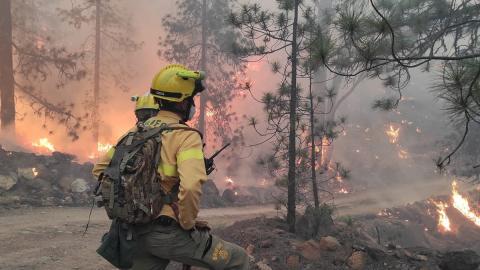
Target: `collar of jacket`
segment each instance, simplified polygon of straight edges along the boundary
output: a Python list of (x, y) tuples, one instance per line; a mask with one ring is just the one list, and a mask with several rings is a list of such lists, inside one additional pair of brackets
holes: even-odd
[(174, 112), (166, 111), (162, 111), (161, 109), (155, 118), (168, 118), (174, 121), (174, 122), (178, 122), (181, 121), (181, 117), (175, 113)]

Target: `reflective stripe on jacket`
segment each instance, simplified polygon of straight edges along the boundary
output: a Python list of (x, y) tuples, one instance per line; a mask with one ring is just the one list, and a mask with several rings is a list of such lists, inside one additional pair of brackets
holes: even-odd
[[(164, 190), (169, 191), (179, 182), (178, 207), (178, 219), (170, 205), (164, 206), (160, 214), (171, 217), (178, 221), (184, 229), (189, 230), (194, 226), (199, 210), (201, 191), (201, 186), (207, 179), (204, 161), (203, 144), (200, 136), (196, 131), (180, 130), (174, 130), (172, 131), (165, 131), (162, 135), (161, 159), (158, 170), (162, 178), (162, 186)], [(180, 119), (180, 117), (174, 113), (166, 111), (160, 111), (157, 116), (151, 118), (144, 123), (149, 127), (157, 127), (179, 123)], [(98, 177), (108, 165), (116, 149), (112, 148), (96, 163), (93, 169), (93, 176)], [(179, 127), (184, 125), (178, 124)]]

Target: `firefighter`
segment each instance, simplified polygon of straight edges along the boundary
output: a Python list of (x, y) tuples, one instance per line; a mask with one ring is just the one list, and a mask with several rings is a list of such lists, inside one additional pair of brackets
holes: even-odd
[(158, 113), (159, 109), (159, 105), (155, 100), (154, 96), (152, 96), (152, 95), (148, 93), (142, 96), (134, 96), (130, 99), (135, 102), (135, 113), (138, 122), (144, 122), (150, 118), (156, 116)]
[[(166, 192), (171, 191), (178, 185), (178, 200), (174, 203), (164, 205), (157, 219), (149, 224), (135, 226), (135, 232), (138, 237), (136, 251), (133, 258), (133, 270), (159, 269), (165, 269), (171, 260), (194, 266), (210, 269), (248, 269), (249, 260), (245, 250), (237, 245), (227, 242), (212, 234), (206, 222), (197, 220), (199, 208), (202, 184), (207, 180), (204, 160), (203, 145), (200, 133), (192, 130), (172, 130), (162, 134), (162, 145), (158, 170), (162, 180), (162, 187)], [(186, 126), (185, 122), (191, 120), (195, 113), (194, 96), (204, 90), (202, 83), (204, 76), (203, 72), (193, 71), (181, 65), (173, 64), (161, 69), (153, 79), (150, 93), (154, 98), (160, 109), (157, 115), (145, 121), (144, 125), (151, 128), (166, 126)], [(108, 165), (116, 149), (112, 148), (94, 167), (93, 173), (97, 178)]]

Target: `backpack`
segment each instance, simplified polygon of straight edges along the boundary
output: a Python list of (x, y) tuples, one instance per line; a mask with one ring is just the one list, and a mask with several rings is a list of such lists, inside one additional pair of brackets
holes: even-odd
[(162, 133), (166, 131), (171, 131), (180, 129), (200, 132), (190, 127), (176, 127), (162, 126), (155, 128), (151, 128), (139, 127), (137, 131), (129, 133), (117, 143), (114, 154), (109, 164), (100, 177), (101, 182), (100, 187), (101, 197), (102, 203), (110, 219), (115, 219), (128, 224), (144, 224), (150, 222), (158, 217), (162, 209), (165, 204), (172, 204), (178, 200), (178, 184), (167, 194), (161, 187), (161, 177), (157, 170), (160, 160), (160, 155), (162, 144)]

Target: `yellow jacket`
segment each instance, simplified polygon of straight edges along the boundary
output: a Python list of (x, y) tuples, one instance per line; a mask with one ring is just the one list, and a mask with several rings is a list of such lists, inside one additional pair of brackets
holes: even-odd
[[(180, 183), (178, 197), (178, 219), (170, 205), (165, 205), (160, 214), (168, 216), (177, 220), (182, 227), (187, 230), (193, 228), (199, 209), (201, 190), (201, 186), (207, 179), (204, 161), (203, 144), (200, 136), (196, 131), (180, 130), (162, 132), (161, 161), (158, 170), (162, 178), (162, 186), (164, 190), (169, 191), (178, 183)], [(151, 118), (144, 123), (149, 127), (159, 127), (163, 125), (174, 124), (179, 123), (180, 117), (174, 113), (167, 111), (160, 111), (157, 116)], [(97, 178), (109, 164), (115, 150), (113, 147), (107, 154), (100, 158), (93, 168), (93, 174)], [(181, 123), (177, 126), (183, 126)]]

